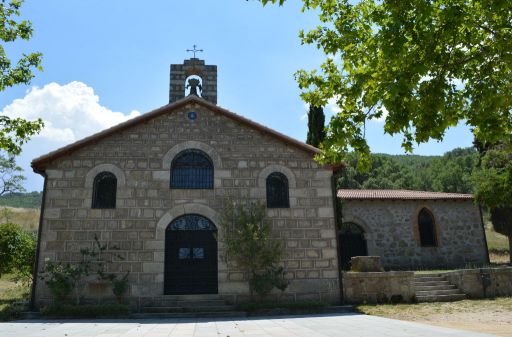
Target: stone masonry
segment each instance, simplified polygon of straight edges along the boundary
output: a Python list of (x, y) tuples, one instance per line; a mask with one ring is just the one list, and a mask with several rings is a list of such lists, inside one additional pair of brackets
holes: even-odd
[[(480, 216), (479, 209), (470, 198), (466, 200), (343, 200), (342, 212), (343, 216), (343, 222), (352, 222), (364, 228), (368, 251), (368, 255), (380, 256), (384, 269), (401, 269), (453, 267), (463, 267), (485, 264), (488, 260), (484, 233)], [(433, 247), (424, 247), (420, 246), (417, 218), (421, 208), (426, 208), (434, 215), (438, 245)]]
[(186, 78), (193, 75), (200, 77), (202, 81), (202, 92), (201, 97), (214, 104), (217, 104), (217, 65), (205, 65), (205, 61), (196, 58), (192, 58), (184, 61), (184, 64), (172, 64), (170, 71), (169, 103), (175, 102), (185, 97)]
[[(172, 220), (184, 214), (193, 213), (205, 216), (217, 225), (224, 206), (228, 200), (244, 200), (265, 202), (265, 179), (269, 173), (277, 171), (286, 175), (289, 181), (290, 208), (268, 209), (267, 213), (276, 235), (284, 239), (286, 252), (283, 262), (287, 278), (292, 282), (281, 298), (290, 300), (321, 299), (332, 303), (339, 302), (339, 286), (336, 238), (333, 210), (331, 182), (332, 170), (320, 166), (312, 159), (312, 154), (265, 131), (264, 127), (258, 129), (228, 117), (214, 105), (200, 98), (190, 96), (180, 101), (162, 108), (163, 112), (156, 117), (144, 119), (131, 126), (98, 138), (92, 136), (88, 143), (49, 161), (37, 159), (33, 162), (34, 169), (46, 175), (46, 190), (38, 265), (40, 272), (46, 260), (72, 262), (80, 259), (80, 248), (91, 247), (96, 234), (102, 242), (121, 248), (115, 252), (124, 258), (111, 264), (109, 272), (129, 272), (130, 289), (128, 297), (133, 306), (139, 306), (163, 296), (165, 241), (165, 229)], [(184, 149), (199, 149), (209, 154), (214, 166), (214, 188), (198, 190), (170, 189), (170, 166), (174, 156)], [(226, 264), (222, 258), (222, 233), (220, 233), (218, 268), (219, 295), (229, 301), (236, 302), (247, 300), (249, 294), (248, 285), (240, 271)], [(118, 182), (116, 209), (91, 209), (92, 183), (96, 174), (103, 171), (115, 173)], [(398, 233), (375, 229), (371, 234), (378, 242), (372, 249), (377, 253), (383, 251), (380, 242), (392, 239)], [(38, 280), (35, 295), (36, 305), (42, 305), (52, 300), (43, 281)], [(90, 285), (86, 298), (95, 301), (99, 287)], [(410, 238), (390, 243), (395, 251)], [(476, 238), (469, 241), (464, 235), (459, 244), (480, 243)], [(197, 112), (197, 119), (192, 120), (186, 117), (189, 111)], [(412, 250), (406, 254), (407, 258), (417, 258)], [(473, 245), (461, 253), (470, 253)], [(103, 296), (113, 296), (106, 292)]]

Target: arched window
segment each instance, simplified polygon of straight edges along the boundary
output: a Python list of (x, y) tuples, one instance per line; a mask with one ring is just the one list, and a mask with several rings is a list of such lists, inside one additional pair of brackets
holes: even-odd
[(93, 191), (92, 208), (116, 208), (116, 203), (117, 179), (113, 173), (109, 172), (101, 172), (94, 177), (93, 187)]
[(420, 241), (421, 246), (437, 246), (437, 239), (435, 226), (435, 222), (432, 213), (425, 208), (420, 210), (418, 217), (418, 225), (419, 229)]
[(206, 153), (202, 151), (193, 149), (195, 150), (186, 150), (181, 152), (176, 156), (171, 165), (171, 170), (170, 187), (180, 189), (213, 189), (213, 165), (211, 160)]
[(289, 208), (289, 192), (288, 181), (287, 177), (283, 174), (279, 172), (273, 172), (267, 177), (266, 182), (267, 206), (269, 208)]

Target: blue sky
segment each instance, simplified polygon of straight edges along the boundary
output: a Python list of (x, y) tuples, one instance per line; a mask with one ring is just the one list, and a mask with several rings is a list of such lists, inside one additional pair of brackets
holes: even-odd
[[(29, 162), (34, 158), (131, 117), (144, 113), (168, 103), (169, 65), (191, 57), (185, 50), (196, 44), (205, 51), (197, 56), (218, 67), (218, 105), (303, 141), (306, 137), (307, 130), (306, 107), (299, 97), (300, 92), (292, 74), (300, 68), (309, 70), (318, 68), (324, 56), (312, 46), (301, 46), (298, 34), (300, 29), (314, 27), (318, 22), (315, 13), (301, 13), (300, 1), (289, 1), (284, 7), (272, 6), (263, 7), (255, 1), (235, 0), (168, 1), (158, 0), (150, 2), (121, 0), (26, 0), (21, 10), (23, 17), (33, 21), (34, 35), (30, 41), (7, 45), (7, 54), (13, 58), (21, 52), (39, 51), (43, 53), (43, 72), (38, 72), (30, 85), (10, 88), (0, 94), (0, 112), (28, 118), (43, 117), (47, 126), (43, 133), (26, 144), (18, 162), (25, 170), (27, 190), (42, 190), (43, 179), (32, 172)], [(450, 129), (442, 143), (433, 142), (416, 147), (415, 154), (438, 155), (454, 148), (471, 146), (472, 136), (466, 126)], [(401, 154), (401, 137), (384, 135), (382, 122), (376, 121), (367, 125), (367, 138), (373, 152)], [(332, 107), (325, 107), (327, 119), (333, 114)]]

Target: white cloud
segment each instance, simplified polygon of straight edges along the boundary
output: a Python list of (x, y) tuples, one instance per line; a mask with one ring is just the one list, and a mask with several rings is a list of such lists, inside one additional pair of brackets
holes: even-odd
[(99, 97), (94, 94), (94, 89), (81, 82), (74, 81), (64, 85), (53, 82), (41, 88), (34, 87), (27, 92), (24, 98), (14, 100), (11, 104), (4, 107), (0, 114), (12, 117), (19, 117), (31, 120), (41, 118), (45, 121), (45, 126), (41, 133), (33, 138), (67, 144), (132, 118), (141, 114), (137, 111), (133, 111), (128, 115), (111, 110), (99, 104)]
[(339, 99), (339, 96), (334, 96), (336, 97), (332, 97), (328, 100), (327, 105), (328, 115), (332, 116), (340, 112), (342, 112), (341, 111), (337, 104), (337, 100)]

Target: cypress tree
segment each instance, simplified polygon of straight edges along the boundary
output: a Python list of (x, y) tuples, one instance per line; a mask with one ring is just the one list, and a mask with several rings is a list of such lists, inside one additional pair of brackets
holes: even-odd
[(325, 116), (322, 107), (317, 107), (310, 105), (308, 116), (308, 130), (306, 143), (313, 146), (318, 147), (320, 143), (324, 140), (325, 136)]

